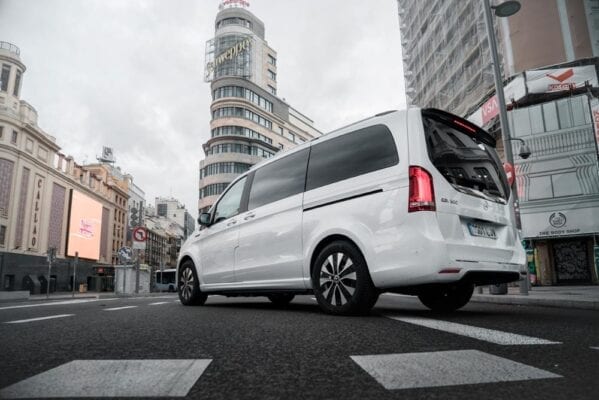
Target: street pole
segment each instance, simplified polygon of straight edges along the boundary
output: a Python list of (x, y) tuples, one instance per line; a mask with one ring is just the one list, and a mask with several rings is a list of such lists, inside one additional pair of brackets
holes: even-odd
[[(491, 51), (493, 70), (497, 100), (498, 101), (500, 124), (501, 128), (506, 162), (514, 166), (515, 171), (513, 154), (510, 141), (511, 139), (508, 121), (501, 70), (500, 67), (495, 34), (490, 3), (489, 0), (484, 0), (484, 5), (485, 19), (489, 44)], [(512, 207), (515, 207), (518, 202), (517, 187), (514, 171), (514, 179), (511, 185), (512, 199)], [(519, 281), (520, 290), (520, 294), (528, 295), (528, 266), (526, 272), (525, 279)]]
[(73, 277), (72, 282), (73, 280), (72, 294), (73, 299), (75, 296), (76, 278), (76, 271), (78, 263), (78, 252), (75, 252), (74, 266), (73, 269)]
[(50, 288), (50, 280), (51, 272), (52, 260), (51, 249), (49, 249), (48, 252), (48, 269), (47, 288), (46, 295), (47, 300), (49, 298)]
[(138, 248), (137, 250), (136, 264), (135, 266), (136, 270), (135, 285), (135, 293), (137, 294), (139, 293), (140, 265), (140, 259), (139, 261), (140, 255), (140, 251)]

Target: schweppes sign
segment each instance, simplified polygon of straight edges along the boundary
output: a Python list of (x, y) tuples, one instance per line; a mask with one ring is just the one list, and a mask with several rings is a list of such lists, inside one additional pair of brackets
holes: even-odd
[(231, 60), (238, 56), (250, 47), (251, 42), (251, 38), (247, 38), (238, 42), (224, 51), (219, 55), (215, 58), (213, 62), (208, 62), (206, 66), (206, 75), (211, 76), (215, 69), (220, 65), (229, 60)]

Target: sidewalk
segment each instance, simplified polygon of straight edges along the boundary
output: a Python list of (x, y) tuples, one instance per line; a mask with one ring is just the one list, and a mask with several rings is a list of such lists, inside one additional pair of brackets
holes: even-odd
[(86, 292), (82, 293), (76, 292), (73, 297), (72, 292), (53, 292), (47, 298), (46, 294), (29, 295), (27, 298), (10, 298), (0, 299), (0, 303), (5, 302), (21, 302), (30, 301), (59, 300), (82, 299), (95, 299), (114, 298), (137, 297), (146, 297), (163, 296), (169, 293), (165, 292), (157, 292), (133, 294), (116, 294), (113, 292)]
[(477, 288), (470, 302), (481, 302), (501, 304), (527, 305), (553, 307), (584, 309), (599, 310), (599, 284), (592, 286), (537, 286), (530, 288), (528, 296), (520, 294), (519, 287), (508, 287), (508, 294), (502, 295), (495, 295), (489, 294), (489, 288), (485, 287), (482, 294), (477, 294)]

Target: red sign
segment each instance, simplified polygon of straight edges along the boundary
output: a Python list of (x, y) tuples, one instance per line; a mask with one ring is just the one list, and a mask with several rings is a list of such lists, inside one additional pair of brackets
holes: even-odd
[(503, 166), (506, 173), (509, 185), (511, 187), (515, 179), (515, 171), (513, 165), (509, 163), (504, 163)]
[(136, 227), (133, 231), (133, 241), (138, 242), (145, 242), (147, 239), (147, 230), (143, 227)]
[(482, 109), (482, 124), (483, 126), (492, 119), (499, 114), (499, 107), (498, 102), (497, 95), (493, 95), (488, 101), (483, 104)]

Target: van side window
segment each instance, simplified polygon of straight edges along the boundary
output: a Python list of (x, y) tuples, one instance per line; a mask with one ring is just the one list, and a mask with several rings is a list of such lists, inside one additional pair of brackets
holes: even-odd
[(256, 170), (250, 191), (248, 209), (250, 210), (275, 201), (303, 192), (304, 188), (309, 149), (305, 149), (298, 152), (277, 160), (263, 167)]
[(220, 221), (236, 215), (240, 212), (240, 208), (243, 191), (247, 177), (244, 177), (235, 183), (221, 198), (215, 208), (213, 221), (216, 223)]
[(306, 191), (330, 184), (339, 181), (357, 176), (395, 165), (399, 162), (396, 145), (392, 135), (388, 128), (383, 125), (377, 125), (370, 127), (364, 128), (312, 146), (307, 174)]

